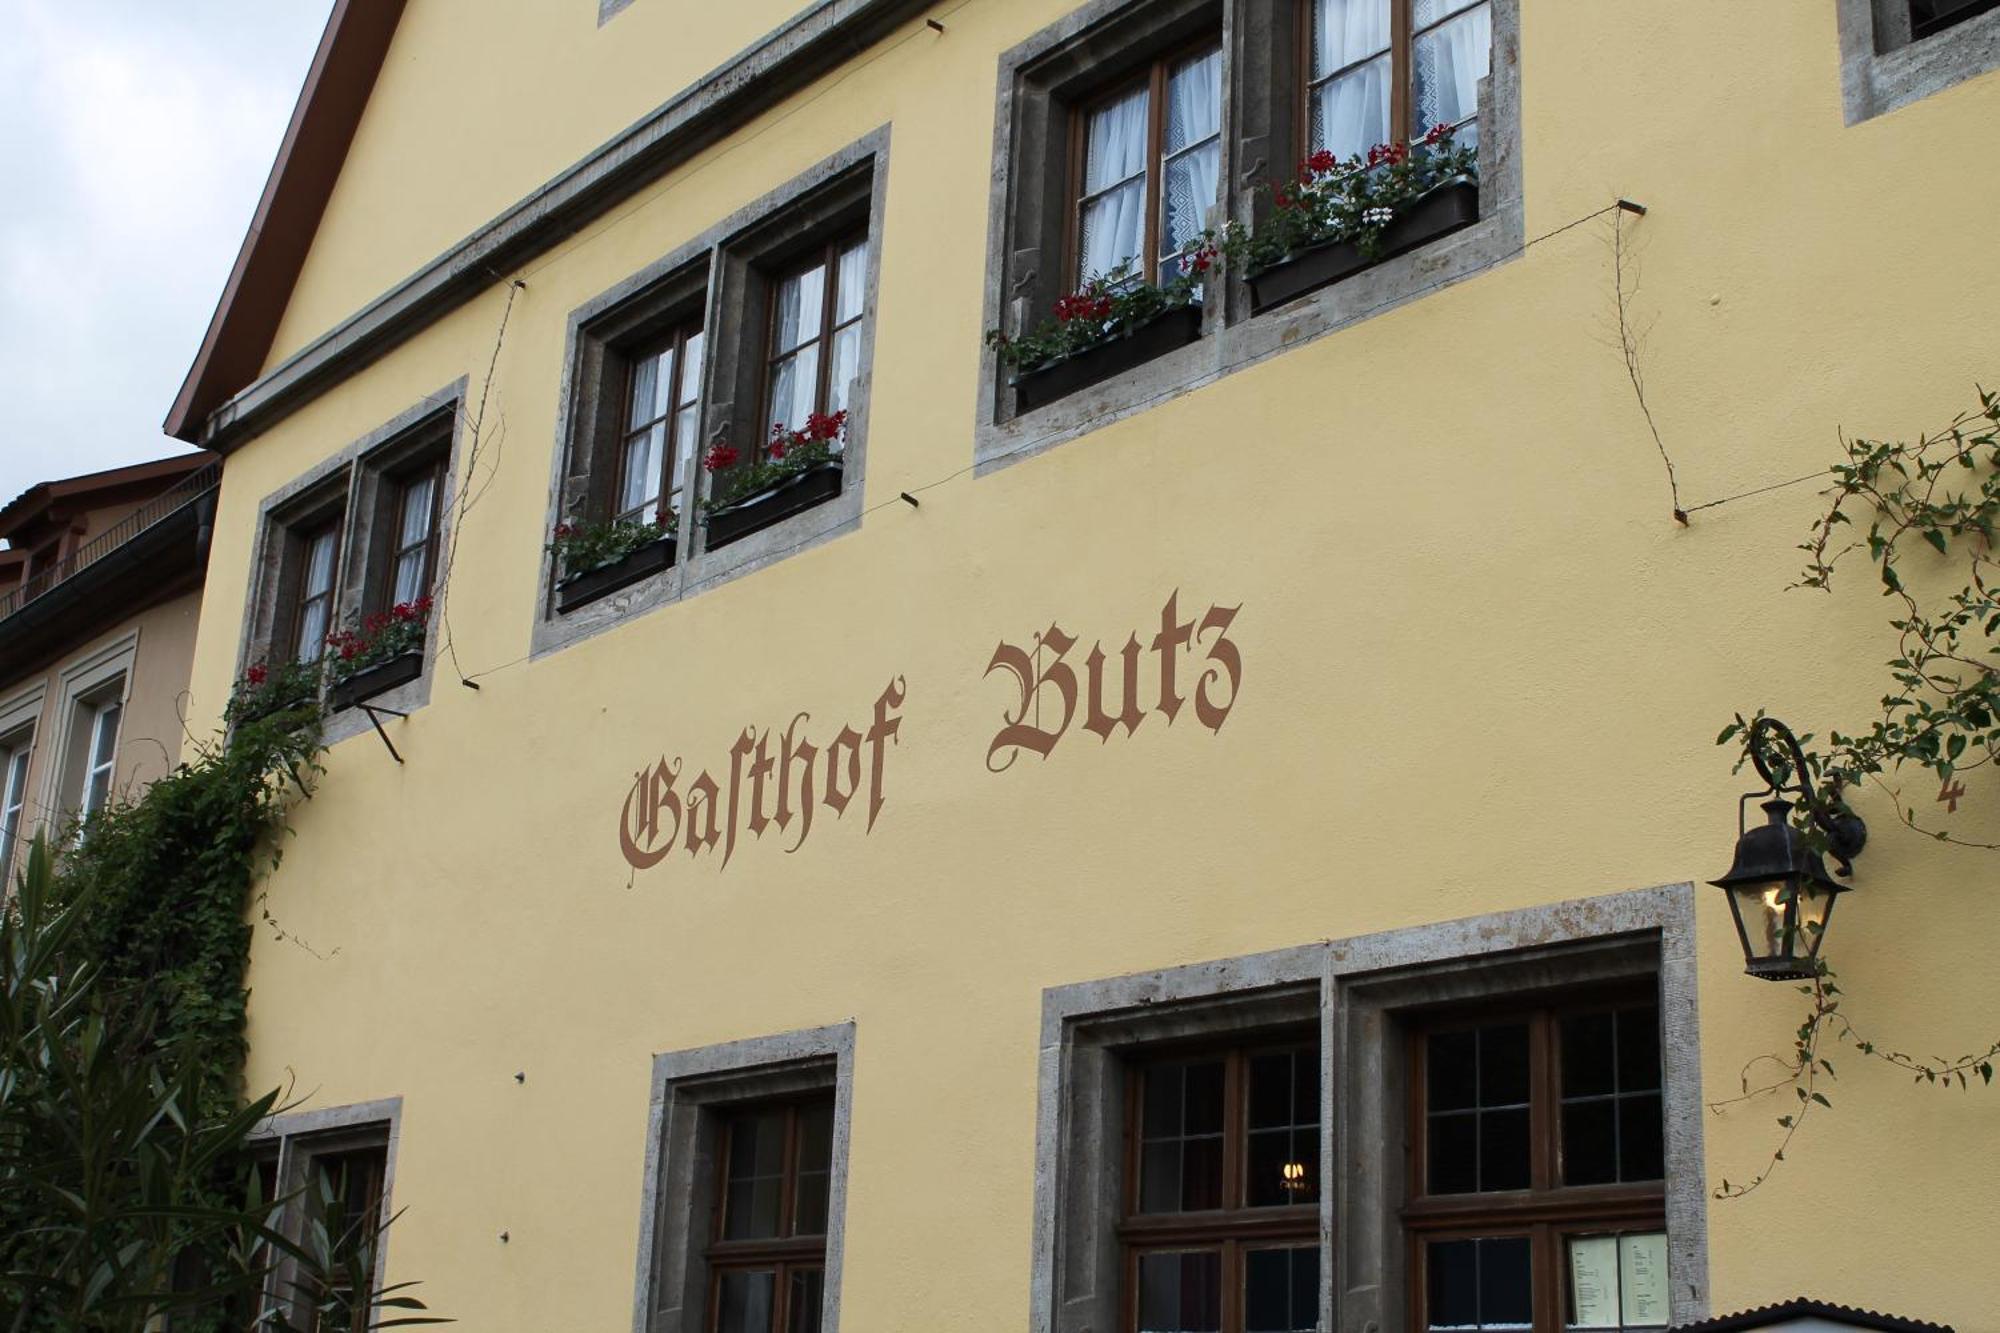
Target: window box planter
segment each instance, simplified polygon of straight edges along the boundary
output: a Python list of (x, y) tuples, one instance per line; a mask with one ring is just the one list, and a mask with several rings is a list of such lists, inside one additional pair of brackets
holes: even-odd
[(1292, 255), (1249, 276), (1254, 311), (1259, 313), (1343, 279), (1367, 267), (1430, 242), (1478, 220), (1478, 184), (1469, 177), (1459, 177), (1437, 185), (1418, 198), (1384, 228), (1381, 247), (1374, 258), (1365, 257), (1351, 240), (1323, 243)]
[(1013, 380), (1017, 411), (1028, 411), (1110, 378), (1200, 339), (1203, 307), (1198, 303), (1191, 303), (1166, 312), (1123, 335), (1032, 370), (1017, 373)]
[(672, 567), (676, 558), (676, 536), (670, 534), (638, 547), (619, 559), (563, 579), (556, 584), (558, 612), (566, 613), (651, 575)]
[(331, 686), (329, 693), (330, 706), (335, 710), (344, 709), (380, 695), (391, 689), (421, 676), (424, 664), (423, 651), (419, 648), (363, 669)]
[(772, 487), (709, 512), (705, 519), (707, 533), (706, 550), (715, 550), (762, 530), (786, 518), (839, 496), (843, 480), (843, 463), (837, 458), (814, 466)]

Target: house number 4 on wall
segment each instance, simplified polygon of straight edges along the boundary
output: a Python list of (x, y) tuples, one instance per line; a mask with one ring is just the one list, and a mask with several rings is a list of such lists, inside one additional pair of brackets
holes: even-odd
[(1006, 771), (1025, 749), (1047, 758), (1082, 711), (1081, 727), (1107, 742), (1115, 731), (1136, 732), (1149, 712), (1142, 702), (1142, 675), (1153, 687), (1153, 707), (1170, 725), (1189, 703), (1199, 724), (1218, 732), (1238, 697), (1243, 659), (1227, 632), (1241, 608), (1210, 606), (1199, 620), (1180, 618), (1177, 589), (1162, 607), (1159, 627), (1146, 646), (1135, 631), (1115, 653), (1107, 654), (1101, 641), (1093, 645), (1078, 667), (1067, 660), (1079, 641), (1054, 622), (1024, 647), (1002, 640), (984, 673), (1012, 675), (1016, 695), (988, 749), (985, 763), (992, 772)]

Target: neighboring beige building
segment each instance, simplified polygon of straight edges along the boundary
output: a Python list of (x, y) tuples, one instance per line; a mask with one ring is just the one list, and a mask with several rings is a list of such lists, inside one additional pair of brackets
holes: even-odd
[(184, 735), (183, 716), (219, 471), (213, 456), (197, 451), (164, 460), (35, 485), (0, 510), (0, 665), (0, 868), (12, 875), (24, 844), (43, 828), (58, 828), (163, 775), (180, 759)]

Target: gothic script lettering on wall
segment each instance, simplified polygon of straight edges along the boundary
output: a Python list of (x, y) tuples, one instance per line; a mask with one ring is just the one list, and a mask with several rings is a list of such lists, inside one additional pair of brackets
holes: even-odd
[(1242, 606), (1211, 606), (1197, 618), (1180, 616), (1177, 588), (1164, 602), (1157, 631), (1143, 644), (1139, 632), (1130, 633), (1121, 647), (1108, 654), (1101, 640), (1077, 663), (1070, 658), (1079, 641), (1054, 621), (1024, 646), (1002, 640), (984, 673), (1012, 676), (1014, 698), (987, 750), (986, 765), (993, 773), (1009, 769), (1025, 749), (1046, 759), (1081, 714), (1080, 727), (1107, 743), (1115, 732), (1136, 733), (1151, 711), (1158, 713), (1169, 727), (1189, 704), (1199, 724), (1218, 733), (1239, 696), (1243, 667), (1240, 650), (1226, 635)]
[(871, 832), (885, 802), (884, 767), (887, 746), (897, 738), (902, 719), (895, 714), (907, 697), (904, 679), (893, 679), (875, 701), (872, 720), (865, 733), (845, 725), (821, 747), (808, 738), (809, 713), (799, 712), (781, 734), (748, 726), (728, 750), (725, 785), (704, 769), (682, 784), (685, 768), (680, 757), (662, 758), (637, 772), (621, 811), (619, 836), (622, 855), (635, 870), (652, 869), (678, 848), (695, 858), (721, 849), (721, 866), (730, 864), (742, 830), (759, 839), (773, 826), (779, 839), (797, 829), (787, 853), (797, 851), (811, 833), (816, 806), (826, 805), (838, 819), (857, 798), (866, 799), (866, 830)]

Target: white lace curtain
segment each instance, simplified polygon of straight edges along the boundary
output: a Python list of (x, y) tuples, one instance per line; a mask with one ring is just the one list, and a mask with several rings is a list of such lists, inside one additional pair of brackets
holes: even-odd
[(1142, 88), (1092, 113), (1087, 126), (1083, 212), (1081, 223), (1081, 275), (1084, 282), (1111, 272), (1124, 264), (1136, 264), (1144, 248), (1146, 187), (1145, 180), (1149, 106), (1149, 92)]

